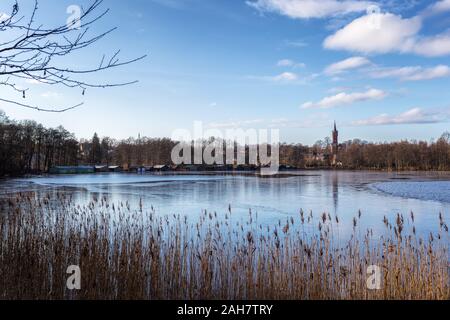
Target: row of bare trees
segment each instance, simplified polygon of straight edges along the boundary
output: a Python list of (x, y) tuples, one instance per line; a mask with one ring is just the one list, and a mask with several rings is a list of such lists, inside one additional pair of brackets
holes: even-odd
[(347, 142), (341, 146), (340, 155), (340, 159), (344, 168), (357, 169), (400, 170), (450, 170), (450, 133), (444, 133), (438, 140), (433, 142), (417, 141), (403, 141), (399, 142), (375, 144), (376, 143), (363, 143), (358, 140)]
[(123, 166), (169, 164), (171, 163), (171, 151), (175, 144), (171, 139), (133, 138), (119, 141), (108, 137), (101, 138), (96, 134), (89, 140), (77, 140), (74, 135), (62, 127), (54, 128), (47, 128), (33, 121), (19, 121), (10, 120), (0, 109), (0, 176), (47, 172), (51, 167), (58, 166), (93, 165), (99, 164), (112, 165), (116, 164)]
[(170, 139), (162, 138), (130, 138), (123, 140), (118, 140), (108, 137), (99, 138), (96, 133), (91, 140), (80, 140), (80, 161), (85, 164), (102, 164), (109, 165), (113, 164), (126, 167), (139, 166), (149, 166), (163, 164), (171, 165), (171, 152), (176, 143)]
[(54, 129), (49, 129), (33, 121), (28, 121), (18, 122), (9, 120), (4, 113), (0, 111), (0, 176), (8, 174), (19, 174), (37, 172), (44, 172), (53, 166), (62, 165), (73, 165), (78, 163), (78, 142), (73, 134), (61, 127)]
[[(89, 140), (77, 140), (75, 136), (62, 127), (54, 128), (47, 128), (33, 121), (12, 121), (0, 110), (0, 176), (32, 173), (47, 172), (52, 166), (91, 165), (101, 164), (108, 165), (119, 165), (124, 167), (162, 165), (172, 165), (171, 152), (177, 142), (166, 138), (152, 138), (142, 137), (119, 140), (108, 137), (100, 137), (96, 134)], [(339, 166), (344, 169), (403, 170), (450, 170), (450, 133), (446, 133), (435, 142), (415, 141), (405, 141), (389, 143), (370, 143), (359, 140), (348, 141), (340, 145), (339, 152)], [(301, 168), (331, 168), (330, 145), (325, 140), (309, 147), (299, 144), (280, 144), (280, 165)]]
[[(406, 140), (398, 142), (372, 143), (357, 139), (345, 142), (339, 146), (338, 163), (338, 168), (359, 170), (363, 169), (395, 171), (398, 170), (430, 170), (445, 171), (450, 170), (450, 133), (446, 132), (438, 140), (429, 142), (425, 141), (410, 141)], [(331, 143), (329, 137), (317, 142), (311, 147), (300, 145), (292, 145), (282, 144), (280, 148), (280, 164), (301, 168), (328, 168), (332, 166)]]

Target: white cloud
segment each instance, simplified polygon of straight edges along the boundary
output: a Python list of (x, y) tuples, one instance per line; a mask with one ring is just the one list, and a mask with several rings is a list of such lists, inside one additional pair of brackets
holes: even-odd
[(277, 75), (271, 76), (255, 76), (253, 75), (247, 76), (247, 80), (248, 79), (263, 81), (277, 83), (285, 83), (283, 84), (292, 83), (297, 83), (301, 80), (298, 74), (291, 72), (284, 72)]
[(304, 63), (299, 63), (289, 59), (282, 59), (277, 62), (277, 66), (282, 67), (291, 67), (293, 68), (300, 67), (302, 68), (306, 66)]
[(292, 60), (286, 59), (282, 59), (284, 60), (281, 60), (277, 62), (277, 66), (284, 67), (289, 67), (294, 65), (294, 62)]
[(386, 78), (398, 78), (403, 80), (410, 77), (412, 75), (416, 74), (421, 71), (421, 67), (401, 67), (397, 68), (383, 68), (375, 69), (377, 70), (371, 72), (370, 75), (373, 78), (379, 79)]
[(407, 51), (413, 45), (412, 38), (418, 33), (422, 26), (422, 22), (420, 18), (416, 17), (409, 19), (404, 19), (400, 16), (389, 13), (377, 13), (375, 14), (365, 15), (356, 19), (332, 35), (326, 38), (324, 42), (324, 47), (328, 49), (341, 50), (346, 50), (354, 52), (371, 53), (386, 53), (396, 51), (400, 52)]
[[(403, 53), (412, 53), (428, 57), (436, 57), (450, 54), (450, 32), (447, 32), (432, 36), (420, 36), (419, 32), (422, 28), (424, 16), (417, 16), (407, 19), (402, 18), (401, 16), (390, 13), (375, 13), (365, 15), (354, 20), (342, 28), (332, 35), (326, 38), (323, 45), (326, 49), (339, 50), (344, 50), (352, 52), (358, 52), (366, 54), (382, 54), (394, 52)], [(447, 3), (444, 4), (439, 10), (446, 8)]]
[(274, 12), (293, 18), (301, 19), (316, 18), (322, 18), (347, 14), (355, 12), (364, 12), (372, 4), (367, 1), (345, 0), (323, 0), (319, 1), (315, 0), (257, 0), (255, 1), (247, 1), (246, 3), (251, 6), (262, 12)]
[(297, 74), (290, 72), (285, 72), (283, 73), (278, 75), (274, 77), (272, 77), (272, 80), (279, 82), (287, 82), (294, 81), (298, 80), (298, 78)]
[(450, 0), (441, 0), (429, 6), (425, 11), (424, 15), (427, 16), (444, 13), (444, 12), (449, 11), (450, 11)]
[(373, 78), (381, 79), (382, 78), (397, 78), (403, 81), (413, 81), (428, 80), (450, 76), (450, 67), (443, 65), (437, 65), (439, 66), (429, 68), (425, 68), (418, 66), (412, 67), (390, 68), (382, 68), (371, 72), (370, 75)]
[(325, 109), (336, 107), (343, 105), (347, 105), (352, 104), (356, 102), (361, 102), (371, 100), (379, 100), (384, 99), (387, 95), (387, 93), (381, 90), (375, 89), (370, 89), (365, 92), (360, 92), (350, 93), (342, 92), (338, 94), (332, 96), (326, 97), (317, 103), (311, 102), (304, 103), (302, 106), (303, 109), (312, 109), (316, 108)]
[(360, 120), (353, 122), (353, 125), (358, 126), (381, 125), (388, 125), (411, 124), (428, 124), (442, 122), (447, 120), (448, 115), (441, 112), (428, 112), (423, 110), (419, 108), (414, 108), (398, 115), (381, 114), (381, 115), (371, 118), (363, 120)]
[(335, 75), (351, 69), (356, 69), (369, 64), (371, 63), (367, 58), (361, 57), (352, 57), (332, 64), (325, 69), (325, 73), (329, 75)]
[(271, 120), (268, 124), (268, 128), (278, 128), (276, 129), (285, 128), (312, 128), (325, 127), (329, 127), (330, 121), (330, 117), (328, 113), (317, 113), (311, 114), (306, 117), (302, 117), (302, 119), (293, 119), (283, 118), (275, 119)]
[(279, 118), (271, 119), (260, 119), (238, 120), (232, 120), (221, 122), (212, 122), (207, 124), (207, 127), (213, 129), (252, 129), (264, 127), (265, 128), (279, 129), (282, 128), (306, 128), (329, 127), (330, 121), (330, 116), (326, 113), (320, 112), (322, 113), (314, 113), (300, 119)]
[(435, 36), (422, 38), (416, 41), (412, 49), (412, 51), (420, 55), (428, 57), (435, 57), (442, 56), (450, 54), (450, 31), (445, 33), (441, 34)]

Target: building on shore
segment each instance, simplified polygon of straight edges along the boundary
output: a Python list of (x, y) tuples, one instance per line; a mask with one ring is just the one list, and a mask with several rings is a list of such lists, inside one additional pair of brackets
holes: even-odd
[(340, 159), (339, 131), (338, 131), (336, 122), (334, 122), (334, 126), (331, 135), (331, 140), (320, 141), (315, 145), (309, 149), (309, 153), (305, 157), (306, 167), (337, 167), (342, 166)]
[(170, 169), (170, 167), (166, 165), (156, 165), (152, 167), (150, 171), (157, 172), (162, 172), (169, 171)]
[(90, 174), (95, 173), (95, 167), (93, 166), (54, 166), (56, 167), (52, 167), (49, 171), (50, 174)]
[(49, 171), (50, 174), (90, 174), (99, 173), (118, 172), (122, 172), (123, 170), (124, 169), (120, 166), (108, 166), (99, 165), (95, 166), (56, 166), (52, 167)]
[(116, 166), (118, 165), (114, 166), (109, 166), (108, 168), (109, 172), (122, 172), (123, 170), (124, 169), (120, 166)]
[(95, 172), (100, 173), (110, 172), (109, 171), (108, 166), (106, 165), (96, 165), (95, 168)]

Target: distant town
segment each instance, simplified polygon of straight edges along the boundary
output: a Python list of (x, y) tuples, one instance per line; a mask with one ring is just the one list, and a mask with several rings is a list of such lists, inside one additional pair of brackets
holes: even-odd
[[(184, 164), (180, 165), (168, 164), (149, 165), (124, 163), (120, 165), (99, 164), (95, 165), (65, 166), (55, 166), (49, 169), (49, 173), (54, 174), (77, 174), (131, 172), (139, 173), (152, 172), (158, 172), (177, 171), (181, 172), (202, 171), (259, 171), (263, 165), (253, 165), (249, 164), (239, 165), (235, 163), (229, 164), (216, 164), (212, 165), (200, 164)], [(332, 133), (332, 143), (330, 147), (310, 150), (305, 158), (308, 163), (320, 163), (324, 166), (327, 164), (332, 167), (341, 167), (342, 163), (339, 160), (339, 134), (335, 121)], [(293, 170), (300, 168), (282, 164), (279, 169), (282, 170)], [(80, 153), (84, 153), (83, 145), (88, 150), (93, 147), (82, 144), (80, 146)], [(138, 148), (143, 144), (140, 134), (137, 141)], [(140, 155), (139, 159), (142, 159), (142, 155)], [(88, 151), (88, 154), (93, 151)]]
[[(155, 138), (141, 137), (118, 140), (108, 137), (100, 137), (96, 133), (91, 140), (80, 140), (62, 127), (46, 128), (33, 121), (11, 121), (4, 113), (0, 113), (0, 176), (49, 173), (54, 174), (82, 174), (116, 172), (156, 172), (175, 171), (179, 172), (202, 171), (259, 171), (263, 165), (240, 165), (224, 161), (216, 165), (194, 164), (173, 165), (171, 153), (177, 142), (167, 138)], [(372, 143), (357, 139), (340, 143), (338, 126), (335, 122), (329, 136), (311, 146), (281, 143), (280, 148), (280, 170), (322, 169), (379, 170), (450, 170), (450, 133), (444, 133), (441, 138), (433, 142), (407, 140), (390, 143)], [(245, 156), (247, 160), (249, 146), (245, 146)]]

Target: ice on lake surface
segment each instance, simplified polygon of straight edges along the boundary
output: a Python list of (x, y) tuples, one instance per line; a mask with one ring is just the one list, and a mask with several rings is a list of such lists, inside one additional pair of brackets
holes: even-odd
[(11, 180), (0, 182), (0, 195), (10, 194), (18, 191), (55, 192), (70, 192), (80, 205), (87, 204), (94, 197), (107, 197), (111, 202), (125, 201), (138, 208), (141, 199), (145, 209), (153, 208), (159, 214), (195, 217), (201, 214), (204, 210), (224, 215), (231, 204), (234, 218), (245, 220), (251, 210), (254, 214), (258, 213), (258, 223), (270, 225), (281, 223), (292, 217), (298, 217), (301, 209), (307, 213), (312, 211), (317, 217), (324, 212), (339, 216), (345, 227), (351, 230), (353, 217), (361, 210), (363, 215), (362, 227), (376, 229), (383, 226), (382, 221), (384, 216), (394, 220), (398, 212), (408, 216), (411, 211), (415, 212), (418, 231), (429, 232), (437, 229), (439, 212), (447, 218), (450, 212), (450, 174), (420, 173), (388, 173), (357, 171), (301, 171), (288, 173), (284, 177), (264, 178), (249, 174), (244, 175), (208, 174), (197, 173), (191, 174), (118, 174), (51, 176)]
[(450, 181), (418, 181), (416, 182), (397, 182), (377, 183), (373, 185), (374, 188), (380, 191), (396, 196), (407, 198), (413, 198), (425, 200), (429, 200), (450, 203)]

